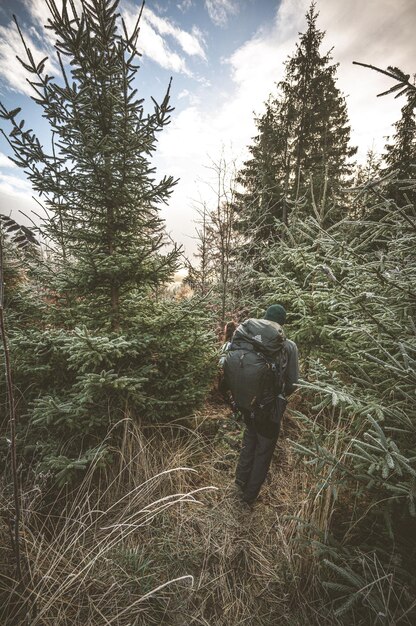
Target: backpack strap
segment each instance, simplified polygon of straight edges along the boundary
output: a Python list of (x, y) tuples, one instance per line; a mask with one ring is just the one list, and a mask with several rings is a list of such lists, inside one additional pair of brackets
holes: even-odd
[[(265, 372), (262, 384), (262, 395), (264, 395), (265, 381), (268, 372), (271, 372), (273, 379), (272, 388), (273, 390), (272, 399), (270, 399), (264, 404), (257, 402), (258, 408), (263, 409), (267, 404), (271, 404), (273, 407), (270, 414), (270, 418), (272, 422), (279, 424), (286, 408), (287, 402), (283, 395), (284, 389), (284, 384), (285, 372), (287, 367), (288, 357), (288, 352), (285, 346), (282, 346), (281, 352), (277, 358), (272, 361), (270, 361), (262, 355), (269, 366)], [(254, 419), (256, 416), (254, 405), (250, 417)]]
[(287, 349), (285, 345), (283, 345), (280, 354), (274, 362), (275, 385), (275, 393), (276, 397), (284, 391), (285, 380), (284, 380), (287, 367), (288, 359), (288, 353)]

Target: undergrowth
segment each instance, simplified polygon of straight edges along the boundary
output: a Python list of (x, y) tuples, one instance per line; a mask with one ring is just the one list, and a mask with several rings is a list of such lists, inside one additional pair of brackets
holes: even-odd
[[(313, 553), (296, 540), (301, 509), (307, 504), (306, 473), (292, 471), (294, 459), (286, 436), (296, 436), (296, 426), (288, 420), (278, 447), (271, 473), (258, 504), (251, 516), (241, 510), (233, 493), (232, 480), (238, 448), (239, 426), (229, 422), (226, 408), (214, 406), (209, 407), (185, 424), (151, 426), (143, 430), (125, 419), (123, 445), (120, 452), (114, 451), (112, 467), (105, 470), (92, 466), (80, 486), (72, 491), (62, 490), (52, 498), (48, 486), (48, 477), (40, 478), (22, 494), (23, 521), (21, 535), (24, 577), (24, 585), (20, 586), (13, 581), (13, 560), (7, 528), (2, 525), (2, 568), (0, 582), (1, 603), (0, 622), (6, 626), (127, 625), (148, 626), (154, 625), (269, 626), (278, 622), (293, 625), (338, 623), (323, 602), (322, 590), (316, 595), (313, 577)], [(1, 493), (3, 511), (10, 507), (8, 487), (4, 482)], [(225, 437), (221, 430), (224, 424), (235, 431)], [(231, 445), (234, 436), (238, 445)]]

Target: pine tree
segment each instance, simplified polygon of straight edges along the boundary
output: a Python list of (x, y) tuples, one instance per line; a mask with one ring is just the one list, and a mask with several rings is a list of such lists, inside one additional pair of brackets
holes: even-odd
[(338, 64), (333, 64), (331, 53), (322, 54), (320, 49), (325, 33), (317, 28), (317, 14), (313, 2), (306, 16), (307, 22), (307, 30), (300, 38), (295, 54), (289, 60), (286, 67), (287, 73), (285, 85), (287, 96), (294, 104), (297, 112), (293, 125), (294, 149), (294, 173), (295, 181), (294, 188), (295, 198), (308, 194), (310, 183), (313, 184), (315, 198), (319, 204), (324, 203), (333, 192), (338, 190), (342, 182), (352, 172), (349, 160), (357, 150), (349, 146), (350, 131), (346, 103), (336, 84), (336, 73)]
[(336, 84), (337, 64), (332, 63), (331, 53), (322, 54), (321, 49), (324, 33), (317, 28), (317, 13), (313, 3), (306, 15), (307, 29), (301, 36), (294, 55), (286, 62), (286, 75), (278, 85), (278, 95), (270, 99), (266, 106), (266, 111), (257, 121), (258, 134), (250, 148), (252, 158), (245, 163), (238, 180), (244, 188), (239, 198), (240, 227), (250, 241), (267, 243), (281, 236), (276, 219), (286, 225), (295, 204), (302, 213), (312, 214), (312, 202), (322, 209), (331, 221), (339, 217), (327, 210), (334, 196), (352, 172), (351, 158), (357, 150), (349, 145), (350, 133), (346, 103)]
[[(415, 618), (413, 586), (416, 575), (414, 537), (416, 530), (416, 415), (414, 397), (416, 374), (415, 309), (416, 297), (416, 232), (414, 220), (415, 203), (407, 203), (408, 211), (387, 196), (393, 183), (383, 176), (372, 179), (372, 173), (379, 174), (379, 160), (371, 154), (366, 171), (362, 172), (361, 188), (346, 195), (347, 209), (356, 218), (325, 227), (320, 213), (308, 216), (294, 215), (288, 237), (269, 246), (266, 259), (267, 271), (256, 276), (262, 295), (259, 306), (279, 298), (288, 308), (288, 330), (299, 345), (303, 359), (302, 409), (294, 414), (303, 426), (301, 439), (293, 445), (311, 473), (311, 490), (303, 524), (299, 524), (299, 540), (304, 547), (309, 540), (313, 557), (323, 556), (316, 581), (328, 579), (324, 584), (333, 596), (335, 616), (349, 615), (359, 623), (374, 623), (382, 613), (385, 623), (413, 622)], [(395, 79), (399, 82), (390, 92), (405, 88), (407, 78), (398, 71)], [(416, 89), (409, 87), (408, 101), (415, 101)], [(414, 180), (408, 184), (409, 190), (416, 185)]]
[(176, 252), (165, 258), (161, 253), (163, 242), (163, 223), (159, 216), (158, 205), (168, 199), (174, 183), (171, 176), (155, 182), (150, 159), (156, 148), (157, 134), (169, 121), (169, 87), (162, 103), (156, 104), (153, 113), (145, 114), (143, 99), (138, 96), (134, 82), (138, 69), (137, 42), (140, 16), (131, 35), (118, 33), (118, 3), (107, 0), (93, 0), (90, 4), (84, 3), (80, 15), (74, 4), (63, 4), (60, 11), (54, 0), (46, 0), (51, 12), (48, 27), (56, 37), (55, 47), (63, 78), (63, 83), (45, 74), (45, 59), (37, 62), (23, 40), (27, 57), (22, 63), (33, 77), (31, 83), (35, 91), (34, 99), (42, 108), (51, 130), (52, 150), (48, 153), (30, 130), (24, 130), (24, 121), (18, 122), (16, 118), (20, 110), (8, 111), (2, 106), (1, 116), (11, 120), (13, 128), (7, 139), (15, 152), (14, 161), (27, 172), (34, 189), (40, 194), (49, 218), (44, 224), (43, 230), (49, 241), (62, 251), (64, 267), (71, 266), (65, 282), (61, 273), (60, 293), (74, 303), (82, 299), (84, 316), (90, 311), (95, 327), (101, 314), (101, 325), (115, 330), (120, 327), (123, 296), (134, 286), (143, 287), (163, 282), (175, 268)]
[(416, 137), (415, 102), (410, 99), (401, 109), (401, 117), (395, 125), (396, 131), (392, 138), (392, 143), (387, 144), (385, 149), (386, 151), (384, 158), (386, 165), (386, 173), (391, 174), (395, 173), (395, 178), (400, 182), (390, 186), (389, 195), (393, 199), (399, 204), (403, 205), (409, 201), (414, 203), (416, 200), (416, 190), (405, 190), (401, 189), (400, 181), (405, 181), (416, 177)]
[(43, 471), (51, 471), (62, 485), (73, 479), (94, 460), (108, 458), (103, 442), (110, 432), (111, 446), (118, 447), (120, 430), (113, 425), (130, 420), (148, 421), (168, 420), (188, 413), (204, 396), (211, 383), (213, 340), (207, 331), (206, 314), (197, 300), (178, 301), (163, 295), (163, 288), (178, 263), (178, 249), (164, 252), (165, 235), (158, 207), (169, 198), (174, 182), (171, 176), (156, 182), (151, 160), (157, 144), (157, 135), (169, 121), (169, 88), (161, 104), (154, 103), (154, 110), (147, 114), (134, 82), (139, 68), (137, 44), (140, 16), (130, 36), (118, 12), (118, 1), (98, 0), (76, 4), (71, 0), (59, 6), (52, 0), (45, 0), (52, 14), (47, 26), (57, 37), (55, 48), (62, 75), (62, 82), (45, 74), (45, 59), (37, 61), (24, 43), (27, 57), (22, 63), (32, 77), (35, 98), (50, 126), (52, 148), (49, 153), (23, 121), (18, 121), (20, 109), (9, 111), (1, 106), (0, 115), (13, 126), (7, 138), (14, 153), (13, 161), (26, 171), (35, 191), (39, 192), (48, 216), (38, 228), (52, 251), (49, 262), (40, 264), (38, 285), (45, 313), (40, 322), (11, 336), (10, 343), (16, 364), (16, 383), (24, 396), (24, 418), (20, 422), (22, 451)]

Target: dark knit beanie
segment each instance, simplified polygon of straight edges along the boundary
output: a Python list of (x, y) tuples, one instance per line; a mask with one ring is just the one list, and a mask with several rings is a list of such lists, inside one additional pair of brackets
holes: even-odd
[(286, 322), (286, 310), (282, 305), (278, 304), (274, 304), (269, 307), (265, 312), (264, 319), (276, 322), (282, 325)]

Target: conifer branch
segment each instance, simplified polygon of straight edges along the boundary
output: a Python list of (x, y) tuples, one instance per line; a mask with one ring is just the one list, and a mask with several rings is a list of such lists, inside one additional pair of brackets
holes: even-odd
[(398, 82), (400, 84), (394, 86), (387, 90), (378, 94), (377, 97), (381, 97), (402, 89), (399, 93), (394, 96), (397, 98), (404, 94), (408, 96), (409, 102), (416, 103), (416, 85), (410, 82), (410, 75), (406, 74), (396, 67), (388, 66), (387, 70), (384, 70), (374, 65), (353, 61), (353, 64), (370, 69), (389, 77)]

